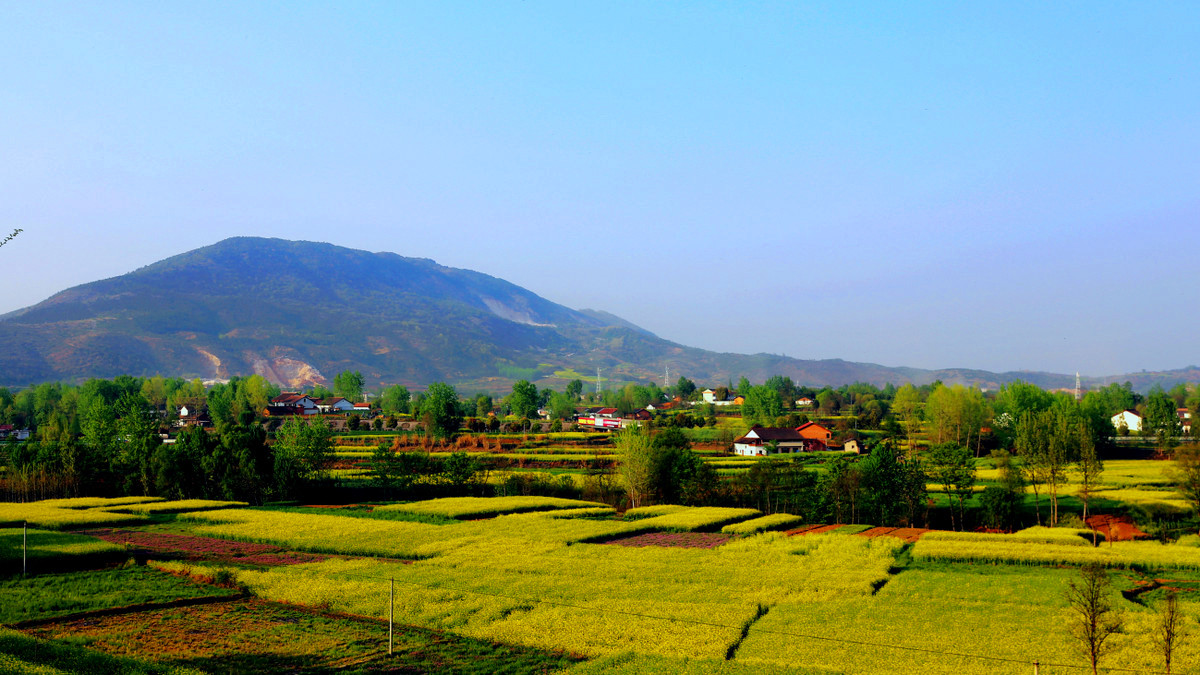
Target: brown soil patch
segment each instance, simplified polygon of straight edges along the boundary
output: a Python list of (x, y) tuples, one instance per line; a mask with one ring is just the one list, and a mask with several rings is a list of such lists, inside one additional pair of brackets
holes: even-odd
[(805, 525), (798, 528), (790, 529), (783, 533), (789, 536), (794, 536), (806, 534), (820, 527), (824, 527), (821, 525)]
[(658, 546), (664, 547), (701, 548), (711, 549), (715, 548), (733, 539), (736, 535), (721, 533), (684, 532), (680, 533), (654, 532), (603, 542), (607, 544), (632, 547)]
[(831, 525), (820, 525), (804, 533), (805, 534), (819, 534), (828, 533), (841, 527), (845, 524), (835, 524)]
[(864, 531), (858, 536), (873, 537), (885, 536), (898, 538), (910, 543), (915, 543), (922, 535), (931, 530), (924, 528), (896, 528), (878, 527)]
[(1088, 527), (1105, 535), (1109, 541), (1125, 541), (1139, 539), (1149, 539), (1150, 535), (1140, 530), (1134, 523), (1131, 517), (1124, 516), (1102, 515), (1089, 516), (1086, 522)]
[(117, 529), (97, 529), (80, 532), (109, 542), (127, 546), (139, 550), (167, 557), (194, 559), (263, 566), (298, 564), (323, 561), (333, 556), (285, 550), (276, 545), (250, 543), (178, 534)]

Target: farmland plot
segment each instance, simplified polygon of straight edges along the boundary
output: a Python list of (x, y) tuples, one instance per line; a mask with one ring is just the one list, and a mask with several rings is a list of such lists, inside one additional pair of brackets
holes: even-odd
[[(741, 625), (757, 616), (760, 606), (800, 600), (821, 602), (841, 596), (866, 597), (887, 574), (901, 541), (829, 536), (791, 538), (780, 535), (766, 535), (733, 542), (715, 549), (647, 548), (582, 545), (534, 548), (515, 539), (487, 547), (460, 546), (407, 566), (364, 560), (339, 560), (260, 571), (235, 570), (238, 579), (262, 597), (372, 616), (383, 616), (386, 579), (397, 579), (397, 610), (403, 621), (480, 638), (549, 649), (561, 649), (592, 656), (631, 651), (674, 658), (697, 657), (721, 660), (740, 639)], [(529, 520), (551, 520), (532, 515), (505, 517)]]
[[(879, 675), (896, 672), (900, 663), (907, 671), (950, 675), (961, 673), (1000, 673), (1027, 674), (1034, 659), (1042, 661), (1042, 673), (1076, 672), (1086, 663), (1066, 629), (1069, 618), (1064, 596), (1067, 582), (1078, 575), (1074, 569), (1032, 568), (1001, 566), (942, 565), (908, 570), (897, 575), (873, 597), (853, 599), (839, 599), (817, 606), (801, 603), (779, 605), (758, 622), (739, 652), (739, 659), (748, 663), (820, 663), (852, 675)], [(1104, 662), (1115, 667), (1157, 669), (1148, 630), (1155, 617), (1150, 609), (1123, 600), (1115, 589), (1111, 601), (1126, 613), (1127, 630), (1117, 638), (1114, 651)], [(1178, 662), (1195, 664), (1200, 654), (1192, 644)], [(1196, 627), (1194, 605), (1187, 610), (1189, 627)], [(847, 639), (861, 644), (840, 643), (822, 638)], [(1069, 670), (1051, 666), (1055, 663), (1072, 666)]]

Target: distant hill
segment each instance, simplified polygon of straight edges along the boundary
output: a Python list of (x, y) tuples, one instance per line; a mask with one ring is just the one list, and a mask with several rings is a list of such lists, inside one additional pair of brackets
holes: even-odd
[[(608, 382), (660, 380), (666, 367), (701, 384), (722, 384), (745, 376), (756, 382), (778, 373), (806, 385), (946, 381), (993, 387), (1018, 378), (1051, 388), (1074, 386), (1074, 376), (1045, 373), (992, 373), (969, 370), (921, 370), (833, 360), (810, 361), (765, 354), (749, 355), (708, 352), (670, 342), (605, 311), (568, 309), (506, 281), (477, 272), (441, 266), (430, 260), (356, 250), (320, 243), (239, 237), (175, 256), (122, 276), (70, 288), (36, 305), (0, 317), (0, 384), (19, 386), (42, 381), (157, 374), (216, 379), (257, 373), (288, 387), (328, 382), (341, 370), (361, 370), (369, 384), (452, 382), (466, 389), (505, 390), (514, 379), (525, 378), (560, 387), (573, 372), (591, 375), (599, 367)], [(1167, 373), (1148, 378), (1168, 383), (1173, 375)], [(1195, 368), (1178, 373), (1200, 380)]]

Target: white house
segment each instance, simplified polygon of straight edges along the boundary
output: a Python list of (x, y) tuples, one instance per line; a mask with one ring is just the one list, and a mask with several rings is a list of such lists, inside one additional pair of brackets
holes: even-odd
[(1140, 433), (1141, 429), (1142, 418), (1137, 412), (1130, 410), (1125, 410), (1111, 417), (1112, 424), (1118, 431), (1123, 427), (1130, 432)]
[(774, 428), (754, 426), (743, 436), (734, 440), (734, 454), (745, 456), (763, 456), (771, 454), (786, 454), (826, 450), (824, 443), (804, 436), (796, 429), (788, 428)]
[(1187, 408), (1178, 408), (1177, 413), (1179, 420), (1182, 435), (1190, 435), (1191, 431), (1191, 411)]
[(336, 397), (322, 400), (318, 404), (318, 409), (324, 413), (343, 413), (354, 412), (355, 408), (355, 404), (342, 397)]
[(716, 406), (741, 405), (745, 399), (733, 392), (729, 392), (723, 400), (716, 397), (716, 391), (712, 389), (707, 389), (702, 392), (703, 401)]

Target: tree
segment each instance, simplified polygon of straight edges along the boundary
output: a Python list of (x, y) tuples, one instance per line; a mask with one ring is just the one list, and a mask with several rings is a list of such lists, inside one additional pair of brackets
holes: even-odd
[(824, 415), (831, 415), (837, 412), (841, 406), (841, 402), (836, 393), (830, 390), (825, 390), (818, 393), (816, 399), (819, 405), (819, 412)]
[(404, 414), (410, 411), (411, 394), (405, 386), (401, 385), (394, 385), (385, 389), (382, 393), (380, 400), (381, 409), (386, 413), (395, 414)]
[(581, 380), (577, 379), (573, 379), (566, 385), (565, 394), (575, 401), (579, 400), (583, 389), (583, 384)]
[(513, 384), (512, 392), (507, 399), (508, 406), (512, 414), (521, 418), (531, 418), (537, 416), (538, 406), (538, 391), (536, 386), (527, 380), (519, 380)]
[(1167, 453), (1172, 449), (1179, 434), (1179, 423), (1175, 401), (1160, 389), (1156, 389), (1148, 396), (1144, 410), (1143, 433), (1153, 434), (1160, 452)]
[(335, 395), (343, 397), (353, 402), (358, 402), (362, 400), (364, 384), (364, 379), (360, 371), (342, 371), (335, 376), (334, 383), (334, 391)]
[(767, 379), (763, 386), (776, 390), (787, 408), (792, 408), (796, 396), (796, 388), (794, 383), (791, 378), (786, 376), (774, 375)]
[(566, 394), (553, 392), (549, 401), (549, 409), (550, 417), (557, 421), (573, 419), (575, 414), (574, 400)]
[(220, 499), (249, 501), (253, 503), (262, 503), (275, 487), (274, 467), (276, 458), (274, 448), (267, 445), (266, 432), (260, 425), (256, 424), (254, 411), (243, 411), (233, 423), (225, 425), (220, 431), (220, 441), (202, 461), (203, 473), (209, 477), (209, 494)]
[(680, 376), (675, 387), (675, 393), (680, 396), (683, 400), (688, 400), (696, 390), (696, 386), (694, 382), (684, 376)]
[(477, 473), (481, 470), (482, 466), (478, 460), (471, 458), (464, 450), (450, 454), (443, 462), (443, 474), (448, 482), (459, 492), (476, 479)]
[(187, 426), (179, 433), (174, 444), (163, 444), (156, 448), (152, 460), (157, 494), (172, 499), (187, 499), (207, 496), (206, 491), (206, 478), (203, 468), (203, 463), (217, 445), (215, 438), (201, 428), (194, 426)]
[(318, 480), (326, 477), (328, 468), (332, 464), (334, 453), (331, 431), (322, 419), (305, 420), (293, 416), (276, 431), (274, 448), (274, 472), (276, 497), (293, 498), (299, 494), (302, 484), (309, 480)]
[(651, 438), (646, 431), (636, 427), (630, 427), (619, 432), (613, 439), (616, 452), (620, 459), (619, 471), (624, 483), (631, 508), (638, 508), (649, 495), (654, 487), (655, 459)]
[(904, 422), (904, 428), (907, 438), (907, 447), (909, 456), (915, 455), (916, 437), (920, 430), (921, 398), (920, 392), (911, 384), (904, 384), (896, 393), (893, 403), (893, 410), (900, 421)]
[(481, 419), (486, 418), (493, 413), (494, 405), (494, 401), (490, 395), (483, 393), (478, 393), (475, 399), (475, 416)]
[(1191, 504), (1194, 510), (1200, 511), (1200, 445), (1193, 444), (1188, 446), (1181, 447), (1174, 455), (1174, 468), (1172, 475), (1178, 487), (1185, 497)]
[(678, 426), (670, 426), (653, 436), (651, 442), (653, 457), (653, 483), (652, 488), (661, 503), (680, 503), (686, 494), (696, 495), (704, 492), (710, 486), (699, 487), (692, 484), (699, 478), (708, 479), (708, 474), (702, 475), (703, 460), (691, 450), (691, 445), (683, 431)]
[(974, 459), (969, 449), (951, 442), (939, 444), (932, 447), (928, 455), (927, 468), (930, 481), (941, 484), (950, 502), (951, 512), (951, 528), (954, 529), (954, 499), (958, 501), (961, 526), (965, 527), (965, 497), (972, 495), (976, 477)]
[(979, 455), (980, 431), (988, 416), (988, 408), (979, 389), (954, 385), (937, 387), (929, 395), (925, 409), (925, 417), (930, 423), (930, 430), (934, 444), (951, 441), (970, 448), (973, 440), (976, 445), (976, 455)]
[(894, 526), (903, 521), (912, 526), (922, 503), (926, 500), (926, 484), (924, 474), (916, 460), (905, 461), (898, 457), (894, 446), (890, 443), (877, 443), (867, 457), (858, 464), (861, 474), (862, 510), (868, 520), (881, 526)]
[(837, 458), (828, 464), (829, 469), (825, 476), (825, 491), (829, 498), (835, 521), (839, 523), (852, 523), (857, 521), (858, 507), (861, 489), (862, 473), (859, 467), (844, 458)]
[(419, 413), (428, 435), (439, 438), (453, 438), (458, 432), (462, 424), (463, 416), (460, 408), (458, 395), (452, 386), (441, 382), (434, 382), (429, 385), (421, 401)]
[(1020, 469), (1014, 462), (1011, 454), (1001, 448), (992, 452), (993, 463), (1000, 473), (1000, 485), (987, 487), (980, 495), (980, 500), (992, 528), (1010, 529), (1014, 526), (1018, 510), (1023, 501), (1025, 492), (1025, 481)]
[(1099, 476), (1103, 471), (1103, 464), (1097, 453), (1096, 445), (1090, 430), (1085, 422), (1079, 422), (1076, 434), (1076, 438), (1078, 445), (1078, 457), (1077, 464), (1080, 476), (1080, 486), (1078, 494), (1083, 503), (1083, 518), (1086, 523), (1088, 517), (1089, 502), (1099, 480)]
[(1120, 615), (1113, 607), (1110, 596), (1110, 583), (1106, 570), (1098, 563), (1091, 563), (1081, 568), (1081, 579), (1070, 581), (1065, 595), (1072, 614), (1071, 633), (1080, 643), (1083, 653), (1089, 660), (1094, 675), (1098, 674), (1098, 661), (1110, 649), (1109, 638), (1121, 629), (1122, 621)]
[(117, 432), (123, 442), (120, 449), (120, 461), (125, 479), (125, 489), (127, 494), (139, 493), (145, 495), (153, 494), (154, 488), (154, 473), (151, 461), (155, 450), (161, 443), (161, 438), (158, 434), (156, 417), (139, 390), (137, 394), (125, 393), (117, 403), (116, 411), (119, 418), (117, 422)]
[(1186, 632), (1183, 615), (1179, 605), (1177, 595), (1174, 590), (1167, 590), (1159, 613), (1157, 626), (1152, 638), (1163, 658), (1165, 673), (1170, 675), (1174, 653), (1180, 639), (1186, 636)]
[(770, 424), (783, 413), (783, 403), (778, 392), (774, 389), (761, 384), (761, 386), (752, 386), (743, 392), (744, 401), (741, 407), (742, 416), (748, 425), (759, 424)]
[(1048, 409), (1040, 412), (1029, 411), (1022, 414), (1016, 425), (1015, 442), (1017, 453), (1023, 458), (1028, 481), (1035, 493), (1035, 509), (1040, 523), (1039, 486), (1045, 486), (1050, 500), (1049, 525), (1054, 526), (1058, 521), (1058, 487), (1067, 479), (1066, 468), (1073, 459), (1074, 443), (1074, 431), (1067, 412), (1060, 409)]
[(118, 467), (117, 423), (115, 411), (101, 399), (90, 406), (84, 416), (82, 427), (84, 445), (90, 466), (94, 468), (94, 476), (99, 482), (117, 473)]

